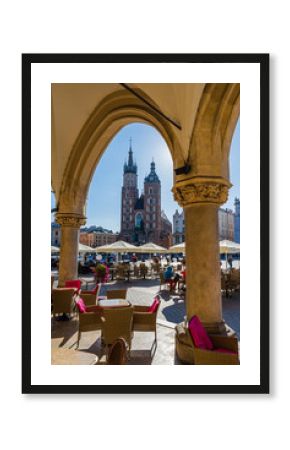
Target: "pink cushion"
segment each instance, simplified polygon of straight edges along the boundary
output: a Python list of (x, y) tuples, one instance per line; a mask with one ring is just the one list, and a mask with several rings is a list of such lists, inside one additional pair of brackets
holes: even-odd
[(235, 356), (237, 353), (235, 351), (223, 348), (215, 348), (214, 351), (222, 353), (234, 354)]
[(208, 350), (212, 350), (214, 346), (211, 340), (202, 324), (197, 316), (193, 316), (189, 322), (188, 328), (191, 336), (193, 340), (194, 344), (197, 348)]
[(79, 291), (81, 288), (81, 281), (79, 280), (67, 280), (65, 283), (65, 287), (77, 288)]
[(82, 298), (79, 298), (76, 302), (76, 304), (78, 308), (80, 313), (82, 313), (86, 312), (87, 308), (86, 310), (86, 306)]
[(155, 313), (157, 310), (160, 303), (160, 299), (159, 301), (158, 297), (155, 297), (153, 302), (151, 306), (149, 307), (148, 312), (153, 313)]

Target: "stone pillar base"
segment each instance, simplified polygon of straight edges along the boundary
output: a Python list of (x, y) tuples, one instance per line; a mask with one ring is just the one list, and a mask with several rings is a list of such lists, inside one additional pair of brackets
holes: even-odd
[(203, 322), (203, 325), (209, 334), (216, 334), (224, 336), (235, 337), (236, 337), (236, 332), (226, 324), (224, 320), (223, 320), (219, 322)]
[(223, 320), (219, 322), (202, 322), (203, 325), (206, 330), (209, 334), (216, 334), (223, 335), (227, 335), (227, 330), (226, 325), (224, 320)]

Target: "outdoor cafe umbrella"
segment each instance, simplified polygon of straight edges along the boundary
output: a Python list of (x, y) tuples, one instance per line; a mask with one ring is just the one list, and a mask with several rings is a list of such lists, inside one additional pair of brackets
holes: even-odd
[(55, 246), (51, 246), (51, 253), (59, 253), (60, 252), (60, 248)]
[(120, 240), (110, 244), (105, 245), (98, 247), (94, 249), (99, 253), (131, 253), (129, 252), (134, 253), (136, 252), (138, 247), (136, 247), (133, 245), (121, 240)]
[(79, 245), (78, 249), (79, 253), (91, 253), (96, 252), (96, 249), (86, 245), (79, 243)]
[(240, 244), (229, 240), (221, 240), (219, 244), (220, 250), (220, 254), (226, 254), (226, 267), (227, 269), (228, 259), (228, 254), (233, 254), (240, 253)]
[(219, 242), (220, 249), (220, 253), (226, 253), (226, 254), (230, 253), (234, 254), (236, 253), (240, 253), (240, 244), (229, 240), (223, 240)]
[(169, 248), (168, 252), (171, 253), (181, 253), (185, 254), (185, 242), (179, 244), (177, 244)]
[(137, 248), (136, 252), (141, 253), (150, 253), (148, 254), (155, 253), (168, 253), (168, 249), (151, 242), (150, 242), (138, 247), (135, 248)]
[[(220, 241), (219, 245), (220, 249), (220, 253), (227, 253), (225, 254), (232, 253), (240, 253), (240, 244), (237, 243), (232, 241), (226, 240), (222, 240), (224, 241)], [(173, 253), (177, 253), (181, 252), (185, 253), (185, 242), (181, 243), (173, 246), (169, 248), (169, 252)]]
[(136, 252), (138, 248), (133, 245), (121, 240), (120, 240), (110, 244), (104, 245), (96, 248), (95, 250), (99, 253), (134, 253)]

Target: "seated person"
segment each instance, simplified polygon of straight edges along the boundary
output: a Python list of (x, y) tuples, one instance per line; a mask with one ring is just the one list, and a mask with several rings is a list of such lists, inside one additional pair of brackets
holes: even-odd
[(173, 276), (174, 275), (173, 268), (170, 266), (168, 266), (165, 271), (164, 274), (165, 281), (166, 280), (170, 280)]

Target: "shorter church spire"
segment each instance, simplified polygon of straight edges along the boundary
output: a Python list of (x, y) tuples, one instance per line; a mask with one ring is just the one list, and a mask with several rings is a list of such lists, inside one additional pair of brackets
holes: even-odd
[(152, 160), (150, 167), (150, 172), (148, 176), (146, 177), (145, 178), (145, 182), (156, 182), (160, 183), (159, 177), (158, 176), (155, 171), (155, 163), (153, 157)]

